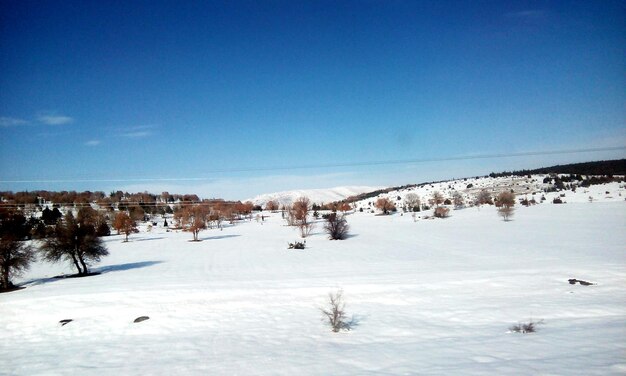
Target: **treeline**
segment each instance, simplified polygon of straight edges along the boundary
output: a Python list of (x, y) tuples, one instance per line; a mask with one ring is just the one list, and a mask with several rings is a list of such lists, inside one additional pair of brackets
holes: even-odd
[(549, 167), (544, 167), (536, 169), (527, 170), (505, 171), (498, 173), (492, 172), (489, 177), (523, 176), (525, 175), (540, 174), (560, 174), (585, 175), (606, 176), (611, 177), (617, 175), (626, 175), (626, 159), (621, 159), (619, 160), (613, 160), (589, 162), (561, 165), (557, 165)]
[(89, 191), (78, 192), (74, 191), (55, 191), (37, 190), (35, 191), (23, 191), (19, 192), (5, 191), (0, 191), (0, 197), (4, 201), (19, 204), (38, 204), (49, 203), (62, 205), (71, 204), (81, 204), (102, 202), (115, 203), (123, 201), (146, 203), (173, 203), (181, 201), (192, 201), (196, 202), (200, 200), (198, 196), (194, 194), (171, 194), (165, 191), (159, 195), (153, 194), (147, 192), (139, 193), (131, 193), (119, 191), (112, 192), (108, 195), (101, 191), (97, 191), (93, 192)]

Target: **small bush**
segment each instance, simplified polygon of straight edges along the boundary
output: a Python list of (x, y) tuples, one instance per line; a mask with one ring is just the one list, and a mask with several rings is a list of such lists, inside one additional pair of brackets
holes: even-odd
[(329, 293), (328, 307), (320, 309), (325, 319), (330, 326), (333, 332), (338, 332), (342, 329), (350, 330), (350, 325), (346, 321), (345, 304), (343, 300), (343, 290), (339, 289), (336, 293)]
[(446, 207), (438, 207), (434, 209), (434, 216), (438, 218), (445, 218), (449, 216), (449, 213), (450, 209)]
[(563, 202), (559, 197), (555, 197), (553, 200), (553, 204), (562, 204)]
[(297, 241), (293, 243), (289, 243), (288, 248), (289, 249), (305, 249), (305, 247), (306, 241), (302, 242), (299, 242)]
[(538, 328), (537, 327), (538, 325), (543, 324), (543, 320), (541, 320), (537, 322), (531, 320), (527, 323), (519, 323), (510, 327), (509, 329), (511, 332), (518, 333), (532, 333), (536, 332)]
[(343, 215), (338, 215), (334, 212), (327, 220), (324, 226), (325, 231), (328, 233), (331, 240), (342, 240), (347, 238), (349, 227)]

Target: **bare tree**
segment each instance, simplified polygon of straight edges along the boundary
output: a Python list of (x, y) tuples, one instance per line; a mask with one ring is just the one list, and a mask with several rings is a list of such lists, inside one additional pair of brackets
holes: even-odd
[(265, 205), (265, 210), (271, 211), (273, 212), (278, 210), (279, 209), (279, 205), (276, 201), (270, 200), (272, 201), (268, 201)]
[(335, 212), (329, 215), (324, 226), (325, 231), (328, 233), (331, 240), (341, 240), (345, 239), (348, 235), (349, 227), (345, 219), (344, 215), (337, 215)]
[(346, 322), (345, 304), (343, 300), (343, 290), (339, 290), (335, 293), (329, 293), (328, 307), (325, 308), (321, 308), (321, 311), (331, 328), (332, 332), (339, 332), (341, 329), (348, 328), (348, 324)]
[(450, 209), (444, 206), (440, 206), (442, 207), (436, 207), (434, 210), (434, 216), (438, 218), (447, 218), (449, 215)]
[(119, 212), (116, 216), (114, 220), (113, 227), (120, 233), (125, 233), (125, 238), (124, 242), (128, 242), (128, 238), (130, 234), (138, 232), (137, 226), (135, 220), (129, 215), (125, 212)]
[(300, 233), (301, 237), (304, 238), (308, 237), (311, 233), (315, 226), (313, 222), (301, 222), (298, 226)]
[(444, 202), (444, 196), (438, 191), (434, 191), (432, 194), (431, 202), (437, 207)]
[(24, 242), (7, 237), (0, 239), (0, 289), (8, 290), (13, 288), (10, 277), (20, 275), (23, 271), (28, 270), (30, 265), (35, 259), (34, 251), (32, 247)]
[(410, 210), (415, 212), (420, 210), (421, 200), (418, 194), (411, 192), (406, 195), (404, 199), (405, 204), (407, 205)]
[(456, 191), (452, 195), (454, 207), (458, 209), (464, 207), (465, 203), (463, 196), (460, 192)]
[(385, 215), (389, 214), (389, 212), (395, 209), (395, 204), (388, 198), (383, 197), (378, 199), (375, 204), (375, 207), (383, 212), (384, 216)]
[(63, 222), (57, 225), (55, 236), (47, 239), (41, 247), (44, 257), (47, 261), (56, 262), (63, 260), (71, 261), (77, 269), (79, 275), (89, 275), (88, 263), (93, 262), (98, 262), (104, 256), (108, 255), (108, 251), (100, 239), (95, 234), (92, 227), (83, 225), (75, 219), (70, 212), (64, 218)]
[(476, 205), (482, 205), (487, 204), (492, 205), (493, 203), (491, 193), (485, 189), (481, 189), (477, 194), (475, 199)]
[(345, 214), (347, 212), (351, 210), (352, 210), (352, 206), (348, 203), (346, 202), (342, 202), (338, 204), (337, 209), (339, 211), (340, 211)]
[(515, 198), (515, 194), (509, 191), (505, 191), (500, 193), (499, 193), (496, 199), (496, 206), (498, 206), (498, 214), (502, 217), (504, 221), (509, 221), (512, 216), (513, 216), (514, 212)]
[(182, 211), (182, 224), (183, 231), (191, 232), (193, 235), (193, 241), (199, 241), (199, 232), (207, 228), (207, 222), (209, 214), (207, 205), (197, 204), (190, 206), (184, 207)]
[(294, 211), (296, 221), (301, 222), (306, 222), (309, 213), (311, 208), (311, 202), (309, 198), (304, 196), (299, 198), (293, 203), (292, 207)]

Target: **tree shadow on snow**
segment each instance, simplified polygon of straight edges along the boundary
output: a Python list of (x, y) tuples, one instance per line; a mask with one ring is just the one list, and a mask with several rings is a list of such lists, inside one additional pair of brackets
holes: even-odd
[(112, 265), (102, 267), (94, 269), (94, 272), (105, 273), (113, 272), (118, 271), (123, 271), (135, 269), (142, 268), (158, 264), (163, 263), (163, 261), (146, 261), (142, 262), (139, 262), (122, 264)]
[(202, 240), (218, 240), (222, 239), (238, 237), (242, 235), (220, 235), (218, 236), (212, 236), (199, 239)]
[(140, 238), (134, 239), (130, 238), (128, 242), (141, 242), (145, 241), (160, 240), (165, 239), (165, 237), (155, 237), (151, 238)]
[(363, 319), (365, 317), (356, 315), (352, 315), (349, 321), (345, 322), (343, 322), (342, 327), (343, 330), (347, 330), (349, 331), (354, 329), (358, 327)]
[(144, 262), (130, 263), (106, 266), (92, 269), (87, 275), (70, 274), (51, 277), (32, 279), (19, 284), (20, 288), (35, 286), (48, 283), (70, 278), (79, 278), (93, 276), (116, 271), (122, 271), (146, 267), (161, 263), (164, 261), (148, 261)]

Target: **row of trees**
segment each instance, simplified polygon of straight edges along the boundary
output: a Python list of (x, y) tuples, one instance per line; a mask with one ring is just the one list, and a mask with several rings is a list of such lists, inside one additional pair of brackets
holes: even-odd
[[(449, 208), (440, 205), (453, 205), (457, 209), (465, 206), (465, 200), (462, 194), (457, 191), (453, 192), (451, 198), (446, 198), (443, 194), (438, 191), (434, 191), (428, 201), (428, 206), (424, 205), (417, 194), (412, 192), (407, 194), (404, 199), (404, 210), (416, 212), (434, 207), (434, 215), (437, 217), (447, 217), (449, 213)], [(495, 204), (498, 208), (498, 212), (507, 222), (513, 214), (515, 202), (515, 194), (511, 191), (503, 191), (498, 194), (495, 199)], [(397, 210), (396, 205), (389, 197), (382, 197), (377, 199), (374, 205), (376, 209), (380, 210), (384, 216)], [(480, 190), (476, 195), (472, 204), (477, 206), (484, 205), (494, 205), (494, 199), (489, 191), (485, 190)]]
[[(290, 205), (284, 207), (283, 216), (286, 220), (289, 226), (293, 226), (298, 228), (302, 238), (308, 237), (311, 233), (315, 225), (314, 219), (317, 218), (317, 208), (308, 197), (300, 197)], [(341, 214), (337, 213), (337, 208), (341, 208), (347, 211), (346, 206), (337, 205), (335, 210), (331, 213), (324, 216), (324, 230), (329, 236), (330, 240), (342, 240), (348, 237), (349, 227), (345, 218), (345, 212)], [(312, 210), (314, 214), (311, 214)]]

